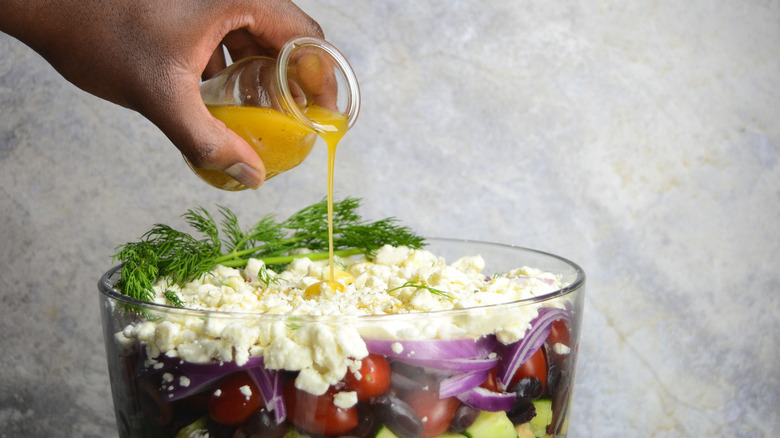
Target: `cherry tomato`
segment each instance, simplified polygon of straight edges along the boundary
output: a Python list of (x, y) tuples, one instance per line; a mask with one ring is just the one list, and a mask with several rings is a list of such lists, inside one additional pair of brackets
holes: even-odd
[(242, 423), (255, 411), (266, 406), (255, 381), (244, 371), (232, 374), (222, 381), (214, 392), (210, 396), (207, 407), (209, 416), (218, 423), (226, 425), (238, 425)]
[(519, 367), (511, 380), (509, 387), (511, 387), (524, 378), (529, 377), (534, 377), (539, 379), (543, 388), (546, 388), (547, 378), (547, 368), (545, 356), (542, 348), (539, 348), (528, 360)]
[(334, 401), (335, 390), (332, 386), (322, 395), (317, 396), (294, 387), (294, 381), (290, 381), (284, 388), (284, 397), (288, 415), (294, 425), (311, 433), (327, 435), (342, 435), (358, 426), (358, 414), (356, 405), (346, 409), (335, 406)]
[(498, 380), (496, 376), (497, 368), (492, 368), (489, 372), (488, 376), (484, 382), (480, 386), (491, 391), (496, 392), (501, 392), (500, 388), (499, 390)]
[(562, 318), (553, 322), (551, 327), (551, 331), (547, 339), (551, 346), (556, 343), (560, 343), (567, 346), (571, 347), (570, 334), (568, 327), (566, 323)]
[(365, 401), (378, 396), (387, 391), (390, 385), (391, 371), (388, 361), (383, 356), (372, 354), (361, 360), (362, 364), (360, 370), (356, 373), (348, 371), (345, 378), (346, 390), (356, 392), (359, 401)]
[(460, 405), (460, 401), (456, 397), (451, 397), (440, 399), (437, 391), (420, 389), (412, 391), (403, 398), (422, 420), (423, 424), (423, 431), (422, 438), (426, 438), (435, 437), (447, 431), (456, 411)]

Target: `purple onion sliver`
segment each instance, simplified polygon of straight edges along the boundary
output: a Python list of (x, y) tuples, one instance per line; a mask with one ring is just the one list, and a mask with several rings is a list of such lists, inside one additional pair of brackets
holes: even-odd
[(441, 398), (456, 396), (472, 389), (483, 383), (487, 378), (489, 374), (488, 370), (477, 371), (457, 374), (445, 379), (440, 383), (439, 396)]
[[(178, 360), (182, 362), (174, 368), (169, 369), (167, 372), (174, 377), (170, 382), (163, 382), (161, 390), (168, 401), (174, 401), (199, 392), (204, 388), (223, 377), (238, 371), (262, 365), (262, 357), (250, 357), (248, 361), (242, 365), (238, 365), (234, 362), (225, 362), (202, 364), (197, 364)], [(186, 378), (186, 386), (182, 385), (183, 378)]]
[(511, 410), (515, 401), (516, 397), (514, 393), (503, 393), (495, 392), (478, 386), (456, 396), (460, 401), (474, 409), (491, 412), (507, 411)]
[(283, 396), (280, 372), (277, 370), (270, 370), (265, 368), (263, 363), (248, 370), (250, 374), (257, 384), (263, 397), (268, 410), (274, 412), (275, 419), (278, 424), (284, 421), (286, 417), (286, 410), (283, 401)]
[(513, 344), (509, 345), (504, 357), (499, 367), (497, 375), (501, 384), (505, 386), (509, 383), (519, 367), (524, 363), (542, 346), (549, 335), (552, 323), (556, 320), (561, 319), (571, 319), (570, 315), (566, 310), (550, 307), (541, 307), (538, 311), (537, 317), (532, 320), (530, 324), (531, 326), (522, 339)]
[(416, 359), (397, 358), (398, 361), (411, 365), (438, 370), (442, 370), (460, 372), (471, 372), (475, 371), (488, 370), (499, 364), (499, 358), (487, 359), (452, 359), (442, 360), (426, 359), (422, 360)]
[(445, 359), (470, 359), (481, 358), (480, 355), (484, 353), (485, 345), (490, 345), (490, 340), (459, 339), (449, 340), (387, 340), (365, 339), (366, 345), (370, 353), (383, 355), (388, 357), (401, 359), (405, 358), (428, 359), (440, 360)]

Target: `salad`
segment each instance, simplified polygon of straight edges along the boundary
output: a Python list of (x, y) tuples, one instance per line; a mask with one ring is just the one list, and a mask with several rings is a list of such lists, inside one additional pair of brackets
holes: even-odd
[[(523, 249), (486, 243), (430, 239), (417, 245), (384, 244), (370, 251), (343, 251), (333, 279), (327, 260), (318, 260), (316, 244), (284, 252), (296, 256), (284, 265), (255, 252), (237, 265), (216, 263), (198, 275), (181, 279), (160, 269), (142, 299), (120, 290), (139, 283), (127, 276), (126, 268), (145, 269), (137, 264), (118, 266), (107, 273), (100, 282), (106, 345), (118, 426), (122, 437), (380, 437), (461, 437), (482, 438), (565, 436), (576, 357), (585, 276), (577, 266), (554, 256)], [(523, 259), (553, 267), (556, 272), (526, 267), (503, 267)], [(459, 255), (449, 262), (438, 252)]]

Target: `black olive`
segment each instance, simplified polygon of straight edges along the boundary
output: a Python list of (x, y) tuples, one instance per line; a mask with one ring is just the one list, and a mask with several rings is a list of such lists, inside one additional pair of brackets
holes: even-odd
[(536, 416), (536, 412), (535, 407), (532, 401), (524, 398), (517, 398), (515, 401), (511, 410), (507, 412), (507, 416), (513, 424), (522, 424), (529, 421)]
[(386, 393), (372, 400), (372, 405), (374, 406), (377, 420), (395, 434), (401, 438), (421, 438), (423, 431), (423, 422), (410, 406), (396, 396)]
[(372, 407), (366, 403), (360, 403), (357, 405), (358, 415), (358, 425), (353, 429), (339, 438), (366, 438), (374, 436), (379, 426), (375, 418)]
[(145, 378), (138, 378), (136, 381), (136, 388), (138, 396), (137, 400), (144, 412), (152, 422), (158, 425), (164, 425), (170, 422), (173, 415), (173, 411), (171, 407), (163, 397), (158, 389), (156, 384)]
[(254, 438), (279, 438), (285, 435), (287, 431), (287, 425), (285, 422), (277, 423), (273, 413), (264, 408), (261, 408), (252, 413), (246, 421), (243, 426), (247, 433)]
[(544, 388), (539, 378), (533, 377), (525, 377), (510, 388), (510, 392), (514, 392), (518, 398), (523, 398), (531, 400), (534, 400), (542, 396)]
[(207, 421), (207, 428), (210, 438), (232, 438), (237, 430), (237, 426), (230, 426), (219, 423), (213, 420), (209, 417)]
[(478, 410), (464, 404), (461, 404), (455, 412), (449, 428), (449, 431), (457, 433), (464, 431), (473, 424), (479, 414)]

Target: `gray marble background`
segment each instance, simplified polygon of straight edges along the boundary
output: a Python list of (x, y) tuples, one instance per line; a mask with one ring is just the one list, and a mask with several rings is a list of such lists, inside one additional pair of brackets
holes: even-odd
[[(423, 234), (511, 243), (560, 254), (581, 264), (589, 275), (587, 305), (570, 435), (577, 437), (773, 437), (780, 434), (780, 351), (778, 347), (780, 272), (780, 8), (778, 1), (595, 1), (591, 2), (473, 1), (430, 2), (305, 0), (298, 4), (322, 24), (328, 38), (348, 56), (361, 81), (364, 104), (360, 119), (338, 150), (336, 195), (363, 197), (366, 217), (395, 216)], [(141, 116), (85, 94), (58, 76), (38, 55), (5, 34), (0, 42), (0, 437), (107, 437), (116, 435), (100, 328), (96, 284), (117, 244), (136, 239), (155, 222), (174, 223), (187, 208), (226, 204), (248, 221), (271, 212), (282, 217), (324, 197), (325, 152), (320, 146), (302, 166), (269, 182), (257, 191), (226, 194), (200, 183), (165, 137)]]

